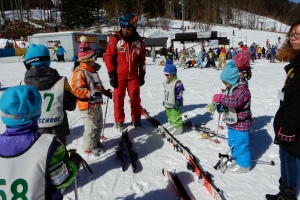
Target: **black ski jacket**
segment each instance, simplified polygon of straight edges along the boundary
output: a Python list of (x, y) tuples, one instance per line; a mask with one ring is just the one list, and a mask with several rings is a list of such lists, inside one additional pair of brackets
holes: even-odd
[[(279, 144), (282, 148), (291, 153), (299, 157), (300, 159), (300, 52), (298, 52), (293, 60), (284, 68), (287, 74), (292, 69), (294, 70), (287, 76), (284, 87), (281, 89), (284, 93), (284, 100), (280, 101), (280, 105), (275, 117), (273, 125), (275, 134), (275, 138), (274, 143)], [(278, 137), (278, 132), (281, 127), (291, 135), (295, 133), (295, 142), (289, 142), (281, 141)]]

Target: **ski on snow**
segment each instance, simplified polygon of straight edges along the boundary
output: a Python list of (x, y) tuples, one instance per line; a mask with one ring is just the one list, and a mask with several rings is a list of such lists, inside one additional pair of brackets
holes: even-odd
[(124, 156), (125, 146), (128, 147), (126, 148), (129, 154), (131, 164), (133, 172), (135, 173), (137, 169), (136, 164), (137, 157), (137, 153), (136, 152), (132, 150), (132, 144), (129, 139), (128, 135), (128, 131), (127, 130), (123, 132), (122, 131), (121, 141), (119, 142), (120, 150), (117, 151), (117, 158), (121, 160), (122, 164), (122, 170), (125, 171), (125, 163)]
[(148, 111), (144, 108), (141, 106), (141, 115), (145, 117), (154, 127), (158, 128), (159, 125), (160, 127), (160, 122), (149, 115)]
[(167, 169), (163, 168), (162, 170), (162, 174), (166, 177), (167, 177), (171, 184), (178, 198), (178, 199), (183, 200), (189, 200), (191, 199), (183, 186), (180, 180), (175, 171), (173, 172), (168, 171)]
[(198, 132), (201, 139), (210, 139), (214, 141), (216, 143), (220, 143), (220, 141), (216, 138), (220, 138), (224, 140), (227, 140), (227, 136), (226, 136), (222, 134), (216, 133), (216, 132), (211, 130), (210, 128), (206, 128), (204, 123), (196, 124), (192, 123), (190, 119), (185, 115), (184, 117), (187, 119), (184, 123), (184, 125), (190, 126), (193, 129)]
[(171, 134), (168, 131), (165, 127), (161, 126), (160, 125), (159, 130), (164, 136), (167, 140), (168, 142), (172, 143), (174, 150), (175, 150), (183, 154), (187, 160), (187, 167), (188, 169), (193, 171), (194, 172), (198, 175), (199, 182), (202, 182), (203, 184), (211, 195), (215, 200), (223, 200), (224, 198), (220, 189), (215, 186), (212, 182), (211, 177), (212, 176), (209, 172), (205, 171), (204, 170), (198, 162), (198, 159), (192, 154), (190, 150), (181, 143)]

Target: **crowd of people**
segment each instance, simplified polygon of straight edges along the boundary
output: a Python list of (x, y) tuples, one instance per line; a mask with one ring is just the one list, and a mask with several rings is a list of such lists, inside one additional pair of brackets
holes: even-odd
[[(249, 46), (240, 41), (238, 44), (239, 46), (235, 48), (231, 47), (227, 50), (223, 45), (217, 48), (213, 48), (205, 49), (203, 46), (198, 53), (193, 47), (181, 49), (178, 53), (178, 49), (173, 50), (172, 46), (168, 48), (163, 47), (156, 52), (154, 47), (152, 47), (150, 56), (153, 58), (152, 62), (156, 62), (156, 56), (159, 52), (161, 60), (158, 65), (164, 66), (166, 64), (166, 60), (171, 60), (175, 62), (179, 61), (179, 67), (186, 68), (198, 67), (199, 68), (214, 68), (218, 70), (225, 68), (227, 60), (231, 60), (237, 53), (241, 52), (245, 52), (249, 58), (249, 61), (255, 62), (255, 60), (260, 59), (266, 59), (270, 61), (270, 63), (275, 63), (276, 56), (279, 54), (279, 49), (277, 43), (271, 46), (267, 39), (266, 48), (258, 45), (254, 42)], [(204, 61), (206, 63), (204, 66)]]
[[(123, 132), (125, 119), (124, 100), (127, 92), (130, 99), (131, 109), (131, 121), (135, 129), (141, 129), (141, 108), (140, 87), (145, 84), (146, 64), (146, 51), (144, 41), (136, 30), (138, 18), (135, 14), (127, 14), (119, 17), (120, 29), (109, 40), (104, 59), (110, 83), (113, 91), (103, 84), (98, 72), (101, 66), (95, 62), (97, 58), (95, 51), (91, 49), (85, 36), (81, 36), (77, 59), (74, 63), (72, 80), (70, 85), (66, 77), (59, 75), (56, 69), (51, 68), (51, 57), (47, 47), (40, 44), (31, 44), (24, 58), (24, 64), (27, 70), (23, 80), (20, 85), (9, 88), (3, 93), (0, 100), (1, 120), (6, 126), (5, 132), (0, 135), (0, 163), (3, 168), (0, 173), (2, 178), (11, 180), (13, 184), (29, 185), (26, 192), (18, 195), (26, 195), (25, 199), (63, 199), (61, 189), (67, 187), (73, 182), (80, 167), (87, 165), (85, 161), (75, 150), (67, 151), (66, 146), (66, 137), (70, 132), (66, 111), (73, 111), (77, 108), (81, 114), (84, 126), (82, 149), (86, 155), (100, 156), (106, 149), (99, 139), (103, 128), (103, 119), (102, 108), (104, 96), (113, 100), (115, 128), (119, 131)], [(291, 63), (285, 67), (287, 75), (280, 97), (280, 105), (274, 120), (275, 143), (280, 145), (281, 175), (279, 182), (279, 188), (280, 192), (276, 195), (266, 195), (267, 200), (278, 199), (296, 199), (297, 176), (297, 161), (299, 161), (299, 136), (300, 128), (297, 114), (299, 93), (298, 86), (299, 81), (297, 74), (300, 63), (300, 22), (296, 22), (291, 28), (280, 52), (273, 44), (266, 52), (254, 43), (249, 48), (241, 42), (238, 49), (210, 48), (207, 53), (204, 48), (197, 54), (192, 47), (181, 51), (163, 48), (160, 53), (163, 57), (163, 72), (166, 79), (163, 84), (164, 94), (163, 104), (169, 122), (164, 127), (173, 135), (183, 134), (182, 109), (185, 89), (183, 83), (177, 75), (177, 68), (173, 62), (178, 61), (186, 67), (214, 67), (222, 70), (220, 80), (224, 83), (225, 89), (214, 95), (212, 101), (205, 107), (212, 115), (216, 111), (222, 115), (228, 129), (228, 145), (231, 151), (231, 156), (227, 166), (229, 172), (235, 174), (246, 173), (250, 171), (251, 165), (251, 155), (249, 145), (249, 138), (252, 125), (251, 100), (251, 93), (248, 87), (248, 83), (252, 76), (250, 65), (251, 60), (260, 59), (270, 54), (270, 62), (275, 62), (275, 57), (280, 61)], [(60, 45), (56, 45), (57, 50), (52, 56), (56, 54), (59, 61), (65, 62), (63, 57), (58, 57), (65, 52)], [(15, 194), (5, 190), (8, 199), (14, 198)], [(155, 49), (153, 48), (150, 55), (155, 56)], [(34, 158), (35, 162), (23, 162), (24, 159), (29, 161)], [(13, 164), (14, 170), (10, 169)], [(202, 64), (207, 60), (206, 65)]]

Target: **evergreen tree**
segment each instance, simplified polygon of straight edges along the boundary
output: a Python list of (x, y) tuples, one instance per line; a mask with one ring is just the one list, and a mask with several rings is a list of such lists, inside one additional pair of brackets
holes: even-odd
[(78, 27), (82, 26), (87, 27), (92, 25), (92, 24), (95, 20), (94, 13), (96, 13), (95, 9), (96, 7), (96, 1), (94, 0), (79, 0), (75, 2), (72, 0), (62, 0), (62, 6), (61, 19), (64, 24), (69, 27), (73, 27), (74, 26)]
[(144, 3), (144, 12), (147, 13), (148, 17), (151, 18), (160, 17), (164, 16), (165, 12), (165, 5), (164, 1), (158, 0), (146, 0)]

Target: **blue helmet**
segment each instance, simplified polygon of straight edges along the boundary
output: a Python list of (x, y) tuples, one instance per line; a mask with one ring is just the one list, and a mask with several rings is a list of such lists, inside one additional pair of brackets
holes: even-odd
[(122, 16), (119, 19), (119, 23), (121, 27), (127, 27), (136, 28), (137, 26), (138, 16), (137, 16), (133, 14), (126, 14)]

